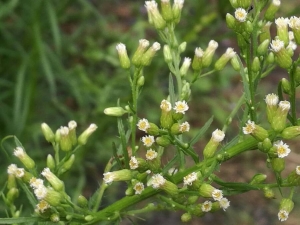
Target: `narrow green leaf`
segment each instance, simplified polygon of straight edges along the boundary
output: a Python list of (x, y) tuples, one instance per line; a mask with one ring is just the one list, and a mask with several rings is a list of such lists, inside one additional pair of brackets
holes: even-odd
[(175, 105), (175, 98), (176, 100), (174, 85), (174, 81), (171, 73), (169, 76), (169, 87), (170, 101), (172, 105)]
[(114, 157), (118, 164), (120, 168), (122, 168), (122, 164), (120, 160), (117, 152), (117, 148), (115, 142), (113, 142), (112, 145), (113, 153)]
[(198, 132), (190, 142), (190, 146), (193, 146), (204, 134), (210, 126), (213, 120), (213, 115), (205, 124)]
[(121, 118), (118, 118), (118, 129), (121, 141), (122, 150), (125, 162), (125, 168), (129, 168), (129, 158), (127, 148), (126, 136), (122, 120)]
[(0, 224), (26, 224), (34, 222), (38, 222), (39, 220), (39, 218), (33, 217), (20, 217), (18, 218), (0, 218)]

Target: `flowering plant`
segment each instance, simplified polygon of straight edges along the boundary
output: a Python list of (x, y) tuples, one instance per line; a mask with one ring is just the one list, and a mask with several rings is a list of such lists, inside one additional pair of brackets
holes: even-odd
[[(73, 121), (54, 132), (46, 123), (41, 124), (41, 128), (46, 140), (53, 145), (54, 155), (49, 154), (42, 172), (39, 171), (34, 160), (29, 156), (19, 140), (14, 136), (16, 146), (13, 153), (20, 161), (21, 167), (15, 164), (10, 164), (7, 169), (8, 178), (5, 186), (2, 190), (2, 197), (7, 208), (8, 218), (1, 219), (0, 224), (10, 224), (44, 222), (50, 221), (62, 224), (97, 224), (103, 221), (119, 221), (123, 218), (156, 210), (182, 210), (181, 220), (186, 223), (194, 217), (199, 217), (221, 210), (225, 211), (230, 205), (230, 196), (252, 190), (262, 191), (267, 198), (274, 198), (275, 194), (274, 189), (289, 189), (289, 196), (276, 196), (281, 198), (278, 214), (279, 221), (286, 221), (294, 206), (293, 197), (295, 187), (300, 186), (300, 165), (286, 177), (281, 174), (285, 167), (285, 157), (292, 151), (285, 141), (300, 136), (300, 123), (296, 113), (296, 89), (300, 84), (300, 71), (299, 60), (292, 57), (296, 48), (300, 43), (300, 18), (294, 16), (290, 18), (275, 18), (275, 14), (280, 6), (280, 0), (254, 0), (252, 5), (250, 0), (230, 0), (234, 12), (226, 15), (227, 26), (236, 34), (240, 53), (229, 47), (216, 61), (215, 58), (218, 43), (212, 39), (208, 44), (206, 50), (196, 46), (193, 59), (186, 57), (181, 60), (186, 48), (187, 42), (179, 43), (176, 37), (175, 29), (181, 18), (184, 0), (160, 0), (160, 9), (156, 1), (145, 1), (149, 21), (157, 31), (164, 46), (156, 41), (150, 46), (149, 40), (141, 39), (135, 52), (129, 57), (125, 45), (121, 43), (116, 46), (121, 67), (126, 71), (132, 93), (131, 102), (125, 106), (119, 105), (104, 109), (105, 115), (117, 117), (120, 144), (113, 146), (113, 156), (106, 165), (100, 187), (89, 200), (81, 194), (76, 199), (72, 199), (66, 190), (62, 175), (72, 168), (77, 149), (85, 145), (97, 126), (92, 123), (78, 138), (76, 134), (77, 123)], [(188, 104), (192, 94), (191, 87), (203, 77), (222, 70), (230, 62), (235, 71), (240, 73), (244, 89), (240, 98), (222, 129), (215, 129), (203, 150), (194, 147), (211, 125), (213, 118), (209, 119), (201, 129), (188, 141), (184, 135), (192, 129), (185, 116), (189, 109)], [(162, 47), (165, 62), (170, 72), (169, 81), (169, 93), (156, 109), (160, 114), (160, 121), (150, 121), (146, 118), (140, 118), (141, 110), (138, 106), (140, 94), (146, 79), (143, 74), (157, 53)], [(257, 174), (248, 182), (228, 182), (215, 175), (222, 163), (242, 153), (254, 150), (262, 152), (267, 160), (266, 164), (275, 175), (276, 181), (266, 182), (266, 174)], [(257, 115), (258, 103), (263, 101), (257, 99), (256, 94), (259, 82), (277, 67), (283, 68), (290, 77), (279, 82), (277, 94), (268, 94), (265, 98), (267, 120), (269, 125), (260, 125), (260, 119)], [(101, 206), (102, 199), (111, 184), (119, 181), (126, 182), (125, 196), (109, 206)], [(226, 131), (239, 109), (244, 109), (238, 135), (224, 144), (224, 140)], [(21, 190), (25, 193), (33, 210), (30, 218), (22, 214), (22, 208), (15, 203)], [(130, 209), (147, 198), (150, 203), (139, 209)], [(275, 37), (271, 37), (270, 26), (275, 19), (277, 33)], [(165, 161), (164, 156), (168, 150), (173, 150), (171, 158)], [(138, 130), (144, 134), (140, 141), (136, 139)], [(152, 203), (155, 196), (157, 204)]]

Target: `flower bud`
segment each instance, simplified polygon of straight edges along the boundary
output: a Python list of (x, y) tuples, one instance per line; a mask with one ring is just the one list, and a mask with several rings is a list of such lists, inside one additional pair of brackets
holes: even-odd
[(69, 131), (68, 127), (62, 127), (59, 129), (60, 135), (60, 140), (59, 145), (60, 143), (60, 149), (63, 151), (70, 151), (72, 148), (72, 142), (69, 135)]
[(208, 67), (211, 63), (216, 50), (218, 46), (218, 43), (216, 41), (212, 40), (209, 43), (209, 44), (203, 55), (202, 63), (203, 67)]
[(280, 17), (275, 20), (275, 22), (277, 29), (277, 35), (279, 39), (280, 40), (284, 42), (284, 46), (287, 46), (289, 42), (288, 27), (289, 19), (287, 18)]
[(273, 94), (270, 94), (266, 95), (265, 101), (267, 106), (266, 111), (267, 109), (267, 116), (269, 123), (272, 123), (273, 118), (276, 113), (278, 107), (277, 106), (279, 99), (277, 95), (272, 93)]
[(269, 199), (274, 199), (275, 198), (275, 194), (273, 190), (268, 187), (265, 187), (263, 188), (264, 196)]
[(106, 184), (110, 184), (115, 181), (127, 181), (132, 179), (132, 173), (131, 171), (127, 169), (124, 169), (122, 170), (110, 172), (103, 173), (104, 177), (103, 179)]
[(182, 42), (178, 47), (178, 49), (179, 53), (182, 53), (186, 50), (187, 42)]
[(215, 69), (218, 70), (222, 70), (224, 68), (228, 61), (232, 59), (236, 54), (237, 53), (233, 51), (233, 48), (228, 48), (224, 54), (217, 60), (214, 66)]
[(137, 86), (140, 87), (142, 87), (144, 85), (145, 81), (145, 77), (143, 75), (139, 77), (137, 82)]
[(272, 158), (271, 160), (271, 164), (274, 171), (279, 173), (283, 171), (285, 168), (285, 160), (282, 158)]
[(56, 175), (51, 172), (49, 168), (45, 168), (42, 172), (41, 174), (46, 178), (53, 188), (54, 190), (59, 191), (63, 191), (64, 189), (64, 182), (59, 179)]
[[(180, 99), (188, 101), (190, 99), (191, 93), (190, 83), (189, 83), (184, 80), (183, 83), (182, 90), (181, 94)], [(178, 114), (176, 113), (173, 114), (173, 119), (175, 119), (176, 121), (175, 117), (176, 118), (176, 116), (174, 116), (174, 114)], [(183, 115), (182, 113), (181, 115)]]
[(184, 0), (175, 0), (172, 8), (173, 15), (174, 21), (175, 23), (179, 23), (181, 17), (181, 13), (183, 6)]
[(191, 58), (186, 57), (185, 56), (184, 61), (180, 69), (180, 74), (182, 77), (186, 75), (189, 68), (191, 64)]
[(292, 139), (300, 135), (300, 126), (290, 126), (292, 127), (288, 127), (283, 130), (281, 134), (281, 137), (285, 139)]
[(158, 9), (157, 4), (155, 1), (146, 1), (145, 3), (145, 7), (146, 7), (149, 19), (152, 23), (156, 29), (160, 30), (165, 28), (166, 24), (166, 22), (163, 18)]
[(121, 43), (116, 46), (116, 47), (119, 57), (121, 67), (125, 69), (129, 69), (130, 67), (130, 60), (127, 53), (126, 48), (127, 47), (123, 44)]
[(199, 189), (199, 193), (202, 197), (206, 197), (208, 198), (212, 197), (214, 200), (219, 201), (223, 198), (223, 194), (222, 191), (219, 190), (215, 188), (209, 184), (204, 183), (204, 184), (201, 185)]
[(48, 142), (53, 142), (55, 138), (53, 137), (55, 137), (53, 132), (51, 128), (45, 123), (42, 123), (41, 126), (42, 132), (45, 138)]
[(141, 62), (141, 59), (144, 53), (147, 49), (149, 45), (149, 41), (145, 39), (140, 39), (139, 41), (139, 45), (137, 49), (133, 55), (132, 60), (131, 60), (133, 65), (138, 66), (140, 66)]
[(236, 26), (237, 26), (235, 17), (233, 16), (229, 13), (227, 13), (226, 16), (226, 23), (228, 27), (229, 28), (233, 30), (236, 30)]
[(269, 39), (264, 40), (259, 46), (258, 45), (257, 52), (258, 56), (263, 56), (267, 53), (270, 42)]
[(105, 108), (104, 110), (104, 114), (109, 115), (107, 116), (112, 116), (119, 117), (125, 114), (126, 113), (128, 113), (128, 111), (121, 107), (108, 107), (110, 108)]
[(66, 172), (67, 171), (72, 167), (75, 160), (75, 156), (76, 155), (72, 154), (69, 159), (65, 162), (63, 164), (60, 169), (59, 173), (61, 174)]
[(260, 126), (255, 124), (253, 121), (248, 120), (245, 127), (243, 127), (243, 133), (245, 134), (249, 134), (255, 138), (260, 141), (262, 141), (267, 138), (268, 138), (269, 135), (267, 130), (266, 130)]
[(200, 71), (202, 67), (202, 61), (204, 52), (203, 51), (200, 47), (197, 47), (195, 50), (195, 54), (193, 59), (192, 66), (193, 70), (198, 71)]
[(238, 7), (243, 7), (241, 8), (248, 9), (249, 8), (252, 2), (251, 0), (236, 0), (237, 2)]
[(291, 172), (288, 176), (287, 179), (288, 183), (289, 183), (294, 186), (300, 186), (300, 166), (296, 166), (296, 169)]
[(56, 206), (60, 205), (61, 201), (62, 201), (63, 197), (60, 193), (52, 189), (48, 188), (46, 188), (47, 192), (46, 190), (46, 197), (45, 195), (44, 200), (50, 204), (52, 206)]
[(283, 130), (286, 126), (286, 120), (288, 113), (288, 112), (290, 108), (290, 103), (287, 101), (281, 101), (280, 100), (279, 105), (275, 113), (271, 122), (271, 125), (274, 130), (278, 132), (284, 131)]
[(272, 1), (268, 7), (264, 15), (265, 20), (272, 21), (274, 20), (276, 12), (277, 12), (279, 8), (281, 3), (280, 0), (272, 0)]
[(50, 218), (51, 222), (56, 223), (58, 223), (60, 220), (59, 214), (55, 213), (54, 213), (52, 214), (51, 214)]
[(52, 155), (50, 154), (48, 154), (47, 157), (46, 163), (48, 168), (51, 170), (54, 170), (56, 166), (55, 165), (55, 161)]
[(285, 69), (289, 69), (292, 65), (292, 59), (287, 50), (287, 49), (284, 48), (284, 42), (279, 39), (276, 39), (271, 42), (271, 49), (274, 53), (276, 57), (275, 56), (275, 61), (277, 62), (279, 66)]
[(260, 43), (262, 43), (266, 40), (272, 41), (271, 40), (270, 27), (272, 23), (271, 22), (267, 22), (261, 29), (260, 38)]
[(187, 213), (182, 214), (181, 217), (181, 221), (185, 223), (191, 221), (192, 218), (191, 214), (187, 212)]
[(253, 59), (252, 66), (252, 70), (255, 74), (256, 73), (260, 71), (260, 62), (258, 57), (256, 57)]
[(15, 175), (11, 174), (8, 174), (8, 176), (7, 187), (6, 185), (7, 189), (16, 188), (17, 186), (16, 182), (16, 178)]
[(94, 124), (92, 124), (79, 136), (78, 140), (78, 144), (81, 145), (85, 145), (87, 141), (90, 136), (97, 128), (98, 127)]
[(166, 63), (171, 63), (172, 61), (172, 57), (171, 50), (169, 46), (170, 45), (164, 45), (163, 50), (164, 58)]
[(9, 190), (6, 196), (7, 204), (10, 205), (14, 205), (15, 198), (16, 199), (19, 195), (19, 191), (18, 189), (14, 187), (14, 188), (9, 189)]
[(169, 22), (173, 20), (173, 14), (171, 4), (170, 5), (170, 0), (161, 0), (161, 4), (162, 16), (165, 21)]
[(171, 110), (172, 110), (172, 107), (170, 102), (166, 100), (162, 100), (160, 107), (162, 109), (161, 114), (160, 120), (160, 124), (162, 128), (169, 129), (172, 125), (174, 123), (173, 121), (172, 114), (173, 114)]
[(171, 144), (171, 142), (168, 137), (169, 136), (160, 136), (162, 137), (157, 137), (155, 141), (156, 141), (156, 142), (159, 146), (166, 147)]
[(270, 139), (268, 138), (267, 138), (263, 140), (262, 145), (262, 151), (266, 153), (270, 150), (271, 147), (272, 149), (272, 143)]
[(293, 210), (294, 204), (294, 203), (291, 199), (285, 198), (283, 198), (280, 203), (279, 209), (278, 218), (280, 221), (286, 221), (288, 218), (289, 213)]
[(77, 138), (76, 131), (77, 123), (74, 121), (70, 121), (68, 124), (69, 132), (69, 136), (71, 140), (73, 146), (77, 144)]
[(294, 36), (295, 41), (299, 46), (300, 42), (300, 18), (295, 16), (292, 16), (289, 21), (289, 27), (292, 29)]
[(267, 57), (267, 61), (269, 64), (273, 64), (275, 61), (275, 56), (273, 52), (270, 52)]
[(156, 175), (153, 175), (149, 182), (150, 182), (150, 185), (155, 189), (161, 189), (168, 193), (169, 195), (174, 196), (178, 195), (178, 186), (173, 183), (165, 179), (162, 175), (158, 174), (154, 174)]
[(141, 65), (143, 66), (147, 66), (151, 64), (152, 59), (153, 59), (156, 52), (161, 48), (159, 43), (157, 42), (155, 42), (143, 55), (141, 59)]
[(33, 159), (30, 158), (22, 147), (18, 147), (14, 149), (14, 154), (23, 164), (26, 168), (30, 170), (34, 168), (35, 167), (35, 163)]
[(130, 169), (135, 170), (136, 170), (142, 173), (143, 172), (144, 172), (149, 169), (149, 167), (146, 161), (147, 160), (141, 159), (143, 158), (138, 158), (134, 156), (131, 156), (131, 158), (129, 162)]
[(212, 134), (212, 136), (210, 140), (205, 147), (203, 151), (204, 160), (205, 159), (212, 158), (214, 155), (220, 142), (224, 139), (225, 135), (224, 132), (218, 129), (216, 129)]
[(149, 123), (149, 128), (147, 129), (147, 133), (150, 135), (154, 135), (155, 136), (159, 134), (159, 128), (156, 124), (152, 123)]
[(229, 0), (231, 5), (232, 5), (233, 8), (238, 8), (239, 6), (237, 0)]
[(251, 180), (250, 183), (251, 184), (260, 184), (264, 182), (266, 180), (267, 176), (268, 175), (263, 174), (259, 174), (261, 173), (254, 175)]
[(94, 216), (90, 215), (88, 215), (84, 217), (85, 221), (88, 221), (89, 222), (93, 220), (94, 218)]
[(281, 83), (282, 88), (284, 93), (289, 94), (291, 94), (291, 87), (289, 82), (286, 78), (282, 78)]
[(296, 87), (298, 87), (300, 83), (300, 67), (298, 66), (297, 66), (294, 73), (294, 80), (296, 84)]
[(231, 59), (231, 64), (234, 70), (236, 71), (240, 71), (241, 67), (238, 59), (238, 55), (236, 53), (235, 56), (234, 55)]
[(88, 201), (83, 195), (79, 195), (77, 199), (77, 202), (80, 207), (85, 208), (88, 206)]

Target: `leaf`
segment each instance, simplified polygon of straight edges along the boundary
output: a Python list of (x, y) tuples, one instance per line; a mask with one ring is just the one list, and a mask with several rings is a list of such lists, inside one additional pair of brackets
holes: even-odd
[(124, 158), (125, 162), (125, 168), (129, 168), (129, 159), (126, 142), (126, 134), (124, 128), (123, 123), (121, 118), (118, 118), (118, 130), (121, 140), (121, 145)]
[(0, 218), (0, 224), (27, 224), (33, 222), (38, 222), (39, 220), (39, 218), (33, 217), (20, 217), (18, 218)]
[(190, 142), (190, 146), (193, 146), (204, 134), (210, 126), (213, 120), (213, 115), (205, 124), (198, 132)]
[(175, 94), (174, 85), (174, 81), (172, 76), (170, 73), (169, 78), (169, 89), (170, 99), (171, 105), (174, 105), (175, 103), (175, 98), (176, 98)]

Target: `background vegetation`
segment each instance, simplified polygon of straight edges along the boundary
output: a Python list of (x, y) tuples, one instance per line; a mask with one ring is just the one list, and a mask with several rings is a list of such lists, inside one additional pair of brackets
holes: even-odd
[[(148, 24), (144, 1), (126, 0), (98, 1), (94, 0), (54, 0), (50, 1), (36, 0), (5, 0), (0, 2), (0, 139), (11, 134), (16, 135), (26, 148), (26, 150), (34, 159), (45, 160), (47, 154), (51, 152), (51, 147), (43, 139), (40, 129), (40, 124), (45, 121), (55, 130), (71, 120), (77, 121), (79, 132), (84, 130), (90, 123), (96, 123), (98, 128), (88, 145), (81, 149), (75, 161), (76, 165), (66, 176), (68, 193), (75, 195), (82, 191), (87, 198), (95, 191), (102, 177), (103, 167), (112, 154), (111, 149), (112, 141), (116, 141), (116, 119), (103, 115), (103, 109), (110, 106), (115, 106), (119, 97), (123, 107), (130, 100), (130, 91), (125, 74), (120, 68), (115, 45), (120, 42), (125, 43), (129, 52), (135, 51), (139, 39), (146, 38), (152, 42), (160, 41), (153, 28)], [(206, 47), (209, 40), (213, 39), (220, 43), (219, 54), (223, 53), (227, 47), (236, 45), (233, 35), (226, 26), (224, 19), (227, 12), (233, 12), (228, 1), (216, 1), (186, 1), (178, 31), (179, 40), (188, 42), (186, 56), (192, 57), (195, 47)], [(241, 94), (241, 83), (238, 75), (229, 67), (219, 73), (202, 79), (193, 86), (194, 95), (190, 105), (189, 120), (193, 128), (200, 127), (212, 114), (216, 117), (212, 130), (223, 123), (231, 109), (231, 103), (235, 102)], [(248, 193), (230, 199), (232, 207), (225, 213), (210, 214), (198, 220), (193, 220), (192, 224), (277, 224), (277, 205), (263, 198), (261, 193)], [(146, 81), (140, 103), (144, 116), (153, 121), (158, 119), (157, 110), (160, 102), (167, 92), (168, 73), (161, 51), (145, 71)], [(269, 172), (261, 170), (264, 160), (260, 155), (246, 155), (223, 164), (221, 171), (228, 181), (249, 180), (255, 172)], [(137, 221), (146, 224), (180, 224), (180, 214), (170, 213), (161, 213), (154, 217), (145, 216), (147, 222)], [(275, 92), (278, 80), (287, 75), (279, 70), (263, 82), (258, 98), (262, 98), (266, 93)], [(299, 7), (291, 0), (282, 1), (280, 14), (286, 17), (293, 15), (299, 16)], [(12, 162), (1, 152), (0, 163), (0, 185), (6, 181), (6, 168)], [(118, 187), (114, 185), (115, 189), (109, 189), (109, 197), (104, 204), (108, 204), (124, 194), (118, 192)], [(299, 217), (295, 211), (299, 210), (300, 198), (294, 210), (286, 224), (296, 224)], [(300, 152), (295, 146), (289, 163), (292, 169), (300, 160), (296, 153)], [(13, 151), (13, 143), (5, 143), (7, 148)], [(4, 218), (3, 204), (0, 204), (0, 215)], [(232, 137), (235, 133), (236, 127), (231, 127)], [(203, 147), (199, 144), (198, 152)]]

